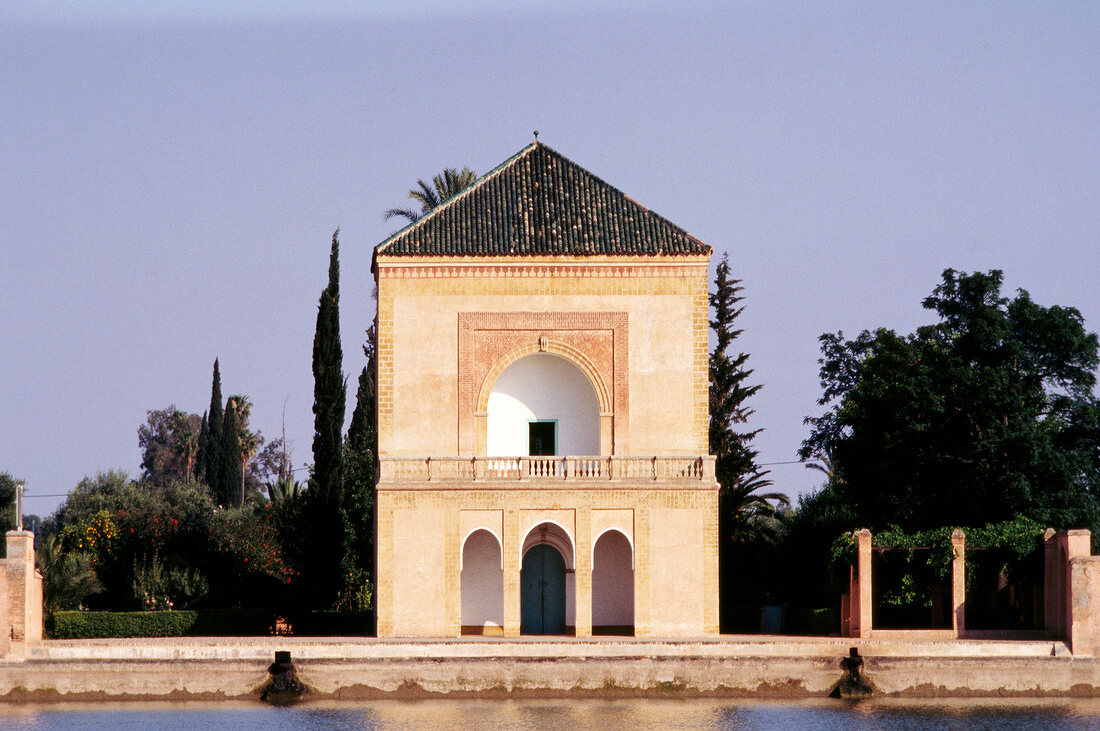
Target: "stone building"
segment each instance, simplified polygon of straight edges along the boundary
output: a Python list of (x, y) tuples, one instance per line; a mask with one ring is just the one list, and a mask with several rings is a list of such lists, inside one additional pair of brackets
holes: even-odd
[(533, 143), (483, 177), (474, 186), (375, 247), (373, 267), (378, 291), (378, 430), (380, 469), (377, 496), (377, 603), (379, 636), (453, 636), (461, 634), (616, 634), (694, 636), (718, 631), (717, 487), (708, 446), (708, 270), (711, 248), (540, 142)]

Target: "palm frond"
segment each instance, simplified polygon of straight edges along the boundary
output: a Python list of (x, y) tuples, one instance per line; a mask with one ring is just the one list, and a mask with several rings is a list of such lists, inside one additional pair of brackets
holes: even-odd
[(385, 214), (384, 221), (394, 217), (404, 217), (411, 223), (418, 221), (421, 215), (409, 209), (404, 209), (394, 208), (386, 211)]

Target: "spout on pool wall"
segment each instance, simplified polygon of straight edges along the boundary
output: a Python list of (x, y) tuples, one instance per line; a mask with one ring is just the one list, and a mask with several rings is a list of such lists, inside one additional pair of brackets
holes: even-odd
[(268, 668), (271, 678), (261, 691), (261, 700), (269, 704), (282, 706), (297, 703), (307, 691), (307, 687), (298, 680), (289, 651), (275, 651), (275, 660)]
[(831, 691), (828, 697), (850, 700), (857, 700), (871, 697), (874, 692), (873, 686), (868, 678), (861, 672), (864, 662), (856, 647), (851, 647), (848, 655), (840, 660), (840, 665), (843, 670), (844, 674)]

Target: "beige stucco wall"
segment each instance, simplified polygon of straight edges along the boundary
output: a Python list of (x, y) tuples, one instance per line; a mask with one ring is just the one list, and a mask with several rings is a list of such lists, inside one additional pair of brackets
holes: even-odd
[(592, 543), (606, 528), (620, 529), (634, 546), (634, 628), (637, 635), (692, 636), (717, 632), (717, 494), (712, 463), (698, 481), (655, 474), (648, 484), (633, 474), (609, 482), (568, 480), (527, 483), (452, 481), (441, 487), (428, 476), (409, 482), (384, 464), (389, 457), (486, 457), (487, 402), (494, 380), (521, 356), (544, 352), (568, 359), (591, 381), (599, 414), (599, 455), (698, 456), (707, 455), (708, 399), (707, 289), (709, 257), (408, 258), (377, 256), (378, 291), (378, 401), (379, 451), (384, 463), (377, 498), (377, 566), (378, 632), (380, 636), (458, 636), (462, 627), (461, 559), (463, 541), (471, 531), (483, 527), (500, 538), (503, 551), (503, 632), (517, 636), (520, 626), (520, 572), (525, 538), (534, 526), (552, 521), (569, 537), (561, 546), (567, 569), (567, 623), (581, 636), (592, 634)]
[(431, 489), (381, 484), (378, 493), (378, 636), (457, 636), (460, 632), (460, 556), (466, 533), (479, 527), (497, 531), (503, 519), (504, 634), (519, 634), (519, 579), (523, 542), (532, 527), (549, 520), (565, 528), (574, 546), (577, 635), (591, 633), (591, 577), (593, 542), (609, 524), (626, 527), (637, 557), (635, 575), (635, 633), (640, 636), (655, 635), (693, 636), (717, 633), (717, 492), (713, 489), (644, 489), (637, 486), (593, 489)]
[[(474, 443), (460, 445), (459, 313), (626, 313), (628, 369), (607, 387), (625, 387), (629, 395), (629, 414), (619, 414), (614, 438), (614, 454), (705, 454), (707, 450), (707, 257), (504, 259), (415, 260), (377, 257), (379, 332), (379, 440), (381, 456), (482, 454)], [(531, 330), (530, 339), (536, 341), (541, 333)]]

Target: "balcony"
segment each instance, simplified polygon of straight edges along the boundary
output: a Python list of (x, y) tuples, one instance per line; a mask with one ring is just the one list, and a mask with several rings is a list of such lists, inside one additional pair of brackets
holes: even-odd
[(458, 483), (530, 483), (545, 485), (556, 483), (572, 483), (595, 487), (620, 487), (626, 484), (668, 483), (695, 489), (710, 487), (715, 484), (713, 456), (534, 456), (513, 458), (491, 457), (384, 457), (380, 459), (380, 483), (429, 488), (434, 484)]

